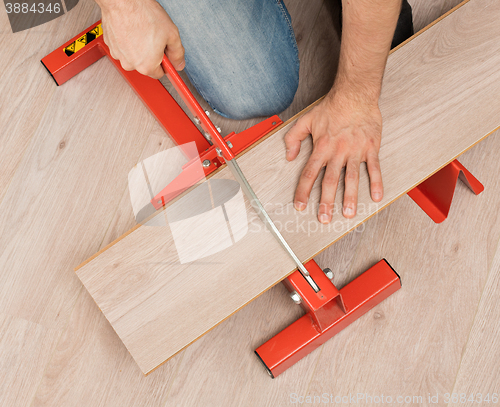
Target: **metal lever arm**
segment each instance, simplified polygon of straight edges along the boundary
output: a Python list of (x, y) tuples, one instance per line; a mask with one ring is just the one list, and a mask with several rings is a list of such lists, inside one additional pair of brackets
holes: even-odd
[(179, 95), (185, 103), (192, 114), (200, 120), (200, 124), (204, 131), (209, 134), (214, 145), (220, 150), (223, 157), (226, 161), (233, 159), (234, 155), (221, 136), (214, 125), (208, 117), (205, 112), (196, 99), (192, 94), (176, 70), (166, 56), (165, 54), (162, 61), (162, 65), (167, 77), (172, 84)]
[(274, 236), (285, 250), (295, 262), (298, 269), (302, 275), (311, 286), (316, 293), (320, 290), (316, 283), (311, 277), (308, 271), (290, 247), (266, 211), (242, 172), (236, 160), (234, 159), (225, 162), (241, 186), (243, 191), (249, 200), (251, 205), (268, 229)]
[(301, 273), (316, 293), (320, 290), (305, 267), (285, 240), (267, 213), (239, 167), (233, 154), (213, 124), (186, 85), (165, 54), (162, 61), (162, 66), (168, 78), (193, 115), (199, 119), (202, 127), (210, 136), (214, 145), (220, 150), (219, 154), (225, 159), (227, 164), (233, 175), (239, 183), (243, 191), (260, 218), (285, 250), (295, 262), (297, 267)]

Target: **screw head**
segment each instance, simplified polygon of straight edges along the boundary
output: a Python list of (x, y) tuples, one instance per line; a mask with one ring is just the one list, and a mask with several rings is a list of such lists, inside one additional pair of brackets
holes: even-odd
[(325, 268), (323, 271), (325, 275), (326, 275), (328, 279), (332, 280), (334, 278), (334, 274), (332, 270), (329, 268)]
[(204, 132), (204, 134), (205, 138), (209, 141), (211, 141), (211, 137), (209, 133), (208, 132)]
[(221, 128), (217, 126), (216, 127), (217, 130), (220, 134), (221, 132)]
[(221, 158), (222, 154), (222, 151), (218, 148), (216, 148), (216, 151), (219, 157), (220, 156)]
[(198, 125), (200, 124), (200, 120), (199, 118), (195, 116), (193, 119), (193, 121), (196, 122), (194, 123)]
[(290, 295), (291, 298), (297, 305), (301, 303), (301, 298), (299, 294), (295, 291), (291, 292)]
[(211, 161), (207, 159), (205, 159), (202, 163), (203, 167), (207, 168), (208, 167), (211, 165)]
[(233, 148), (233, 146), (231, 142), (229, 141), (227, 141), (227, 146), (228, 144), (229, 148)]
[(210, 112), (207, 110), (205, 110), (205, 114), (209, 117), (210, 116)]

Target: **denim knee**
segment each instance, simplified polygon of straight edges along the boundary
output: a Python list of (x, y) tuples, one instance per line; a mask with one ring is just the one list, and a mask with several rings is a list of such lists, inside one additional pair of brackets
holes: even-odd
[(231, 119), (242, 120), (256, 117), (267, 116), (271, 116), (282, 112), (292, 103), (298, 87), (299, 81), (299, 61), (297, 57), (296, 60), (286, 65), (267, 64), (261, 66), (262, 71), (260, 77), (257, 72), (255, 77), (234, 84), (230, 87), (223, 87), (220, 91), (214, 90), (204, 96), (207, 101), (216, 113)]
[(243, 119), (262, 116), (268, 116), (283, 111), (291, 104), (298, 86), (299, 66), (297, 45), (291, 24), (290, 16), (282, 0), (213, 0), (209, 2), (201, 2), (197, 0), (157, 0), (165, 9), (178, 27), (185, 50), (186, 72), (189, 78), (202, 97), (209, 103), (214, 110), (224, 116), (235, 119)]

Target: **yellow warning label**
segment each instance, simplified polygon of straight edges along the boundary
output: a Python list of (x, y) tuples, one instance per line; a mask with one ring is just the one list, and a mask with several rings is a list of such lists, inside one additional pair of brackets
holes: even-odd
[(83, 35), (63, 49), (67, 56), (71, 56), (83, 48), (89, 43), (98, 37), (102, 35), (102, 25), (100, 24), (94, 28)]

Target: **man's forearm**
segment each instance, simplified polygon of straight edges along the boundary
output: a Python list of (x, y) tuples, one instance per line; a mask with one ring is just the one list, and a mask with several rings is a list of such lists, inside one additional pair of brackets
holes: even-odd
[(343, 0), (343, 28), (339, 66), (332, 92), (345, 92), (350, 93), (352, 97), (361, 98), (365, 101), (371, 103), (377, 102), (379, 98), (384, 70), (401, 7), (401, 0)]

